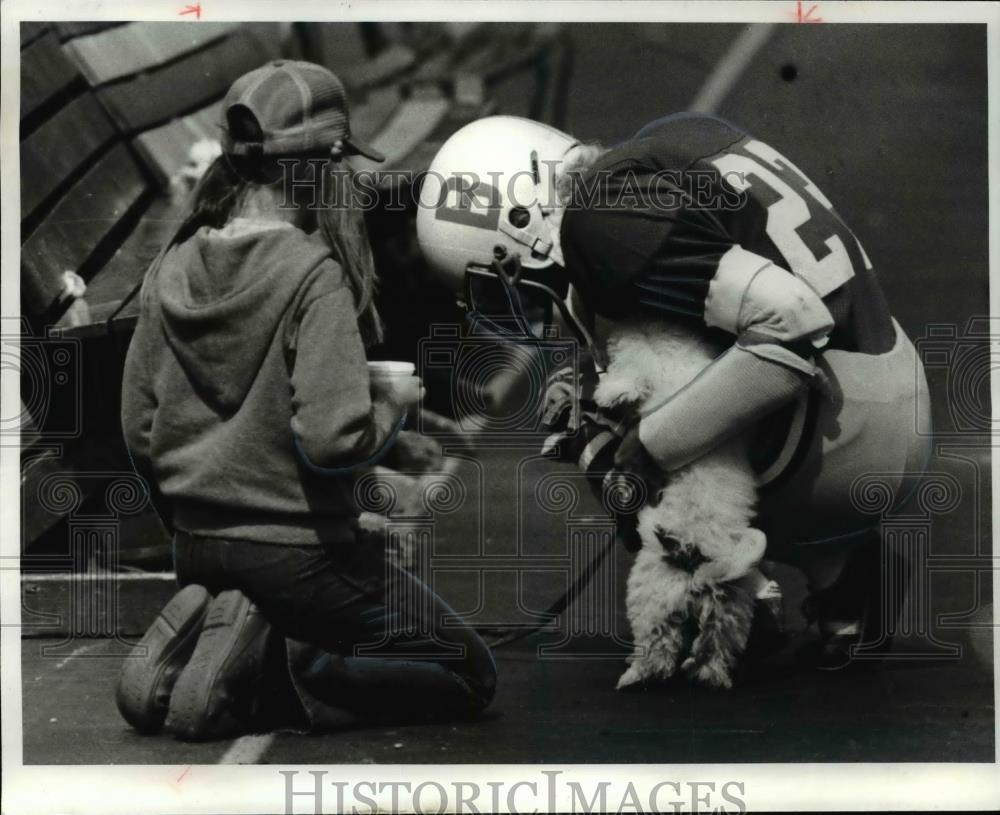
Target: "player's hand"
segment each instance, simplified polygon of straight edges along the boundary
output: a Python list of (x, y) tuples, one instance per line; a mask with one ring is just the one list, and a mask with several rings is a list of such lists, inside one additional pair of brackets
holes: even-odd
[(594, 398), (594, 391), (599, 381), (591, 354), (586, 349), (577, 349), (575, 364), (567, 365), (550, 373), (546, 381), (546, 389), (541, 410), (541, 424), (550, 432), (560, 432), (575, 433), (580, 429), (585, 413), (595, 413), (597, 408)]
[(578, 412), (579, 398), (578, 400), (576, 379), (572, 367), (567, 367), (555, 372), (549, 377), (543, 401), (541, 423), (549, 432), (556, 432), (576, 429), (579, 421)]
[(623, 438), (615, 454), (614, 462), (617, 469), (629, 471), (628, 465), (645, 453), (645, 449), (642, 445), (639, 435), (638, 422), (627, 431)]
[(638, 422), (628, 430), (616, 452), (614, 461), (616, 469), (636, 474), (647, 482), (655, 484), (663, 480), (665, 474), (652, 458), (640, 440)]

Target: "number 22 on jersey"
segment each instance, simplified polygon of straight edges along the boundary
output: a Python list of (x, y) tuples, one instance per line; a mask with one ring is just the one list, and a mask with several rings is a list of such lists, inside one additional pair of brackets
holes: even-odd
[(789, 161), (768, 145), (755, 140), (749, 140), (736, 149), (746, 152), (729, 152), (711, 160), (727, 184), (740, 192), (752, 190), (755, 199), (767, 208), (766, 232), (775, 246), (786, 260), (792, 273), (804, 281), (821, 297), (840, 287), (854, 275), (854, 268), (845, 241), (851, 242), (855, 239), (832, 209), (832, 205), (819, 189)]

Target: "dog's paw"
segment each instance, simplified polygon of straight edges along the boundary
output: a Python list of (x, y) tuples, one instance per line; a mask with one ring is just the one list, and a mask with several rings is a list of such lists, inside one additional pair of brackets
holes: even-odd
[(733, 684), (731, 673), (727, 665), (719, 660), (712, 660), (698, 666), (691, 671), (686, 671), (690, 677), (702, 684), (719, 689), (730, 689)]
[(681, 665), (681, 671), (691, 680), (710, 687), (721, 689), (729, 689), (733, 686), (732, 671), (732, 666), (723, 654), (710, 654), (700, 653), (686, 658)]
[(620, 676), (616, 685), (616, 690), (622, 690), (634, 685), (644, 682), (649, 677), (640, 662), (638, 661), (632, 663), (624, 673)]
[(612, 373), (602, 375), (594, 392), (594, 399), (597, 404), (605, 408), (620, 406), (638, 405), (648, 398), (651, 390), (649, 382), (644, 378), (633, 375), (624, 375)]

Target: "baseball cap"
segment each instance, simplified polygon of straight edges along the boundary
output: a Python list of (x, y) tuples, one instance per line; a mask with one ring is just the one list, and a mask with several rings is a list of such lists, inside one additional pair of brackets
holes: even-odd
[[(238, 78), (230, 88), (223, 101), (222, 145), (225, 152), (238, 155), (275, 155), (304, 153), (331, 147), (338, 140), (342, 141), (345, 152), (359, 154), (378, 162), (384, 161), (384, 155), (350, 133), (348, 104), (343, 83), (327, 68), (310, 62), (278, 59), (272, 61)], [(254, 136), (241, 132), (236, 122), (246, 122), (248, 112), (259, 128), (259, 133)]]

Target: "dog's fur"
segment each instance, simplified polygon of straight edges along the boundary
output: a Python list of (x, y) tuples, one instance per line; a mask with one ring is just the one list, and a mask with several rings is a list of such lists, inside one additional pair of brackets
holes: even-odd
[[(618, 689), (645, 681), (671, 678), (678, 669), (698, 682), (717, 687), (731, 687), (737, 663), (746, 646), (753, 617), (754, 595), (742, 578), (754, 571), (765, 550), (765, 534), (751, 527), (756, 499), (755, 478), (742, 440), (727, 443), (668, 476), (666, 484), (638, 514), (638, 532), (642, 543), (627, 583), (627, 609), (635, 645), (628, 668), (618, 681)], [(594, 395), (601, 407), (625, 406), (637, 413), (663, 403), (707, 366), (718, 351), (687, 330), (657, 324), (619, 325), (607, 340), (609, 364)]]

